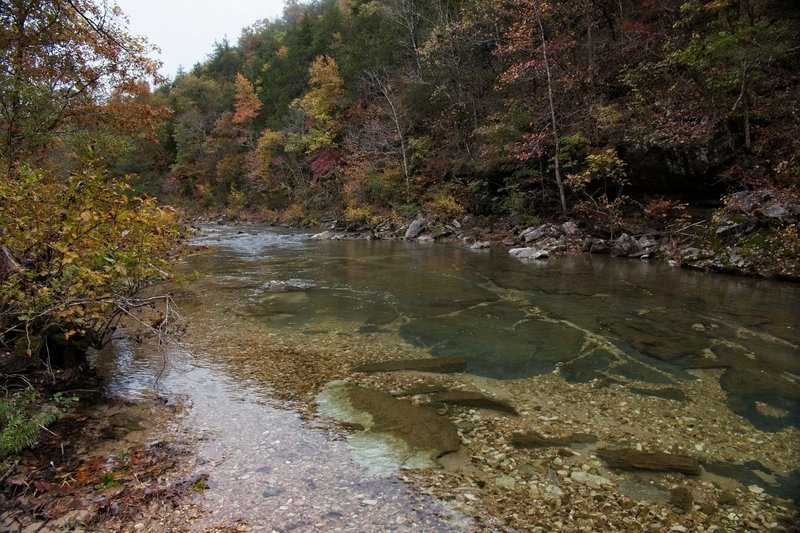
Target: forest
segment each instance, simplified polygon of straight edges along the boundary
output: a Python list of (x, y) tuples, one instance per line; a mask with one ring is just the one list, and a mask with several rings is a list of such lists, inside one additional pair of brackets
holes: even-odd
[(637, 217), (658, 229), (680, 217), (687, 203), (719, 202), (724, 194), (744, 189), (791, 189), (796, 185), (798, 169), (798, 9), (788, 1), (565, 1), (497, 0), (490, 1), (345, 0), (287, 4), (281, 19), (261, 21), (244, 30), (236, 43), (219, 42), (204, 61), (153, 91), (148, 104), (171, 111), (158, 126), (155, 141), (139, 140), (128, 155), (113, 162), (118, 173), (137, 173), (142, 189), (174, 202), (239, 216), (243, 214), (289, 223), (315, 223), (334, 216), (366, 226), (394, 217), (411, 218), (420, 211), (442, 221), (468, 214), (502, 218), (523, 225), (563, 215), (614, 227), (624, 217)]
[[(165, 474), (191, 454), (186, 444), (163, 441), (109, 457), (85, 457), (76, 442), (105, 443), (142, 428), (124, 412), (73, 409), (102, 401), (103, 388), (86, 354), (122, 338), (160, 358), (152, 403), (176, 416), (179, 409), (158, 394), (158, 381), (168, 368), (164, 338), (191, 328), (177, 314), (172, 295), (207, 274), (171, 274), (176, 259), (213, 255), (213, 245), (196, 245), (205, 230), (206, 243), (239, 238), (238, 223), (327, 228), (354, 238), (415, 238), (425, 226), (427, 241), (446, 236), (463, 248), (509, 248), (522, 259), (589, 252), (667, 261), (671, 265), (797, 282), (800, 278), (800, 8), (791, 0), (288, 0), (280, 17), (252, 22), (234, 42), (223, 38), (199, 63), (168, 78), (159, 73), (158, 49), (131, 32), (126, 16), (115, 3), (96, 0), (0, 0), (0, 498), (27, 520), (60, 517), (63, 527), (105, 523), (105, 530), (127, 530), (145, 507), (156, 520), (173, 512), (186, 495), (209, 489), (207, 474), (164, 486)], [(692, 368), (725, 372), (697, 401), (728, 394), (730, 411), (792, 423), (798, 397), (794, 345), (786, 298), (769, 320), (761, 314), (772, 302), (739, 311), (738, 304), (752, 301), (743, 284), (724, 296), (704, 295), (714, 305), (733, 306), (731, 323), (706, 317), (651, 318), (667, 308), (654, 307), (606, 324), (606, 311), (594, 311), (600, 328), (621, 343), (629, 333), (645, 337), (626, 352), (654, 350), (658, 368), (687, 356), (680, 344), (689, 338)], [(314, 345), (327, 328), (273, 332), (266, 341), (246, 328), (255, 311), (236, 307), (249, 299), (219, 283), (217, 300), (234, 299), (221, 313), (210, 300), (189, 312), (203, 328), (222, 315), (232, 319), (206, 351), (235, 350), (274, 364), (263, 385), (291, 400), (316, 398), (324, 384), (383, 354), (367, 342), (363, 357), (333, 334)], [(740, 419), (721, 425), (714, 407), (703, 411), (718, 434), (687, 449), (692, 453), (734, 435), (744, 467), (754, 463), (750, 442), (780, 458), (791, 446), (744, 436)], [(547, 401), (579, 384), (589, 388), (579, 411), (622, 382), (576, 363), (559, 360), (561, 377)], [(266, 302), (293, 293), (275, 317), (294, 318), (293, 301), (310, 320), (319, 314), (305, 308), (312, 282), (274, 279), (250, 283)], [(525, 317), (478, 347), (499, 344), (522, 321), (548, 328), (573, 322), (514, 308), (480, 316), (475, 332), (500, 315)], [(688, 397), (672, 387), (624, 391), (678, 402)], [(731, 517), (729, 498), (709, 485), (702, 489), (720, 503), (708, 514)], [(611, 483), (585, 465), (568, 474), (579, 483)], [(752, 294), (771, 297), (793, 285), (759, 281)], [(498, 429), (472, 418), (458, 427), (496, 438)], [(386, 334), (385, 324), (371, 315), (354, 333)], [(736, 496), (744, 510), (765, 490), (752, 484)], [(679, 486), (669, 505), (693, 509), (691, 491)], [(639, 423), (677, 418), (671, 403), (655, 416), (639, 415)], [(673, 451), (680, 449), (693, 427), (676, 426)], [(759, 367), (748, 337), (764, 342), (765, 363)], [(485, 493), (516, 486), (517, 480), (503, 475)], [(463, 315), (438, 313), (458, 290), (434, 301), (437, 318)], [(549, 480), (563, 470), (560, 451), (553, 454)], [(797, 486), (794, 462), (785, 460), (785, 479)], [(402, 337), (422, 343), (431, 317), (423, 317), (420, 335)], [(596, 303), (606, 292), (594, 285), (583, 290)], [(576, 346), (593, 346), (599, 336), (574, 326), (588, 336)], [(505, 505), (505, 495), (492, 505), (513, 524)], [(613, 397), (596, 412), (628, 405)], [(549, 509), (533, 505), (524, 491), (523, 512)], [(266, 266), (269, 255), (259, 248), (251, 254)], [(141, 418), (157, 428), (149, 405)], [(258, 491), (258, 509), (274, 493)], [(191, 255), (186, 244), (192, 225), (196, 231)], [(546, 502), (552, 497), (550, 481), (541, 486)], [(566, 294), (552, 314), (561, 318)], [(408, 315), (423, 305), (411, 298)], [(642, 434), (665, 436), (660, 426)], [(466, 310), (498, 304), (494, 298)], [(620, 521), (633, 508), (619, 507)], [(705, 301), (689, 291), (680, 297)]]

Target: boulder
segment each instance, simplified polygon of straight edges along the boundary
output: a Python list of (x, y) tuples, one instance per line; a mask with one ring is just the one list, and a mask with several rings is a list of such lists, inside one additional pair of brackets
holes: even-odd
[(692, 475), (699, 475), (702, 471), (696, 458), (680, 454), (671, 454), (663, 452), (646, 452), (628, 448), (614, 449), (605, 448), (597, 450), (597, 455), (611, 467), (626, 470), (643, 470), (663, 472), (677, 472)]
[(413, 239), (419, 236), (424, 230), (427, 226), (427, 220), (423, 218), (418, 218), (411, 223), (407, 229), (404, 235), (404, 239)]
[(545, 259), (549, 257), (549, 253), (546, 249), (528, 248), (513, 248), (509, 250), (509, 254), (518, 259), (525, 260), (534, 260)]
[(506, 402), (489, 397), (479, 392), (465, 391), (450, 391), (432, 395), (430, 399), (432, 403), (440, 403), (492, 410), (506, 413), (514, 415), (518, 414), (515, 408)]
[(452, 373), (463, 372), (466, 368), (466, 360), (461, 357), (442, 357), (438, 358), (411, 359), (403, 360), (393, 360), (364, 364), (353, 367), (352, 371), (370, 373), (400, 371), (416, 371), (438, 373)]
[(526, 243), (532, 242), (540, 239), (545, 236), (549, 227), (547, 224), (536, 227), (530, 227), (524, 230), (520, 234), (520, 239)]

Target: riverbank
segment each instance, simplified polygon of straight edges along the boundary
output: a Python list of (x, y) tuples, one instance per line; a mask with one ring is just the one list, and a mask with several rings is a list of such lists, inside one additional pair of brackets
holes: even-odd
[(800, 236), (797, 231), (800, 220), (800, 203), (793, 190), (775, 189), (760, 189), (738, 192), (724, 197), (722, 207), (689, 216), (683, 208), (659, 212), (657, 223), (640, 217), (617, 220), (614, 224), (591, 222), (577, 218), (559, 218), (532, 225), (521, 224), (514, 218), (467, 216), (449, 220), (428, 213), (419, 213), (414, 219), (386, 218), (372, 224), (329, 216), (324, 224), (281, 223), (252, 214), (239, 216), (195, 217), (187, 222), (192, 226), (212, 222), (223, 224), (276, 224), (285, 227), (304, 227), (315, 231), (314, 239), (375, 239), (458, 242), (472, 249), (506, 247), (512, 255), (522, 260), (544, 260), (552, 256), (589, 253), (649, 261), (664, 261), (677, 267), (727, 274), (757, 277), (800, 283)]
[[(91, 371), (82, 372), (41, 370), (27, 373), (25, 379), (40, 398), (48, 398), (54, 388), (75, 399), (54, 423), (43, 429), (33, 446), (4, 461), (0, 490), (0, 530), (9, 532), (104, 531), (188, 531), (193, 520), (205, 513), (193, 501), (193, 494), (204, 488), (204, 477), (186, 474), (193, 455), (193, 443), (190, 436), (178, 434), (171, 430), (182, 416), (182, 406), (157, 398), (133, 402), (104, 396), (102, 381)], [(6, 375), (6, 386), (21, 375)]]

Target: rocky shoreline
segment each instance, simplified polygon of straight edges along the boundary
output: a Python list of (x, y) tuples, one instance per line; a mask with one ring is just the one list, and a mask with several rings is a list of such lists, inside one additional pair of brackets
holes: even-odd
[[(800, 221), (800, 200), (787, 191), (757, 190), (739, 192), (726, 197), (724, 206), (705, 218), (686, 223), (680, 228), (669, 230), (650, 227), (635, 219), (625, 221), (614, 227), (603, 225), (587, 225), (576, 219), (564, 219), (524, 227), (506, 219), (466, 216), (460, 220), (443, 221), (427, 214), (418, 214), (413, 220), (387, 219), (370, 226), (339, 219), (331, 219), (311, 237), (317, 240), (350, 240), (369, 239), (455, 242), (471, 249), (486, 249), (492, 247), (506, 247), (511, 255), (525, 261), (546, 260), (553, 256), (589, 253), (649, 261), (665, 261), (677, 267), (727, 274), (760, 277), (784, 281), (800, 282), (800, 241), (797, 226)], [(195, 225), (211, 222), (222, 224), (245, 222), (223, 216), (212, 219), (201, 218), (191, 221)], [(674, 226), (684, 218), (663, 222), (664, 226)]]

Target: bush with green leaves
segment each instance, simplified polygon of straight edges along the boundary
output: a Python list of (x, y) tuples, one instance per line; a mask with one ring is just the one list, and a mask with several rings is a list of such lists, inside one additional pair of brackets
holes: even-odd
[(32, 386), (24, 389), (7, 394), (4, 398), (0, 398), (0, 459), (18, 453), (35, 442), (41, 429), (46, 427), (56, 421), (60, 413), (56, 407), (49, 405), (40, 406), (39, 398)]

